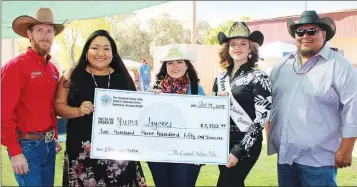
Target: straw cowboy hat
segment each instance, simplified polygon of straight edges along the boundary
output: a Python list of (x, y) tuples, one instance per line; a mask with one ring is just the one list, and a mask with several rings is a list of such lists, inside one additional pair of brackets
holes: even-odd
[(169, 46), (169, 49), (167, 53), (166, 51), (164, 58), (161, 59), (161, 63), (168, 61), (181, 60), (188, 60), (192, 63), (196, 60), (196, 56), (184, 46), (176, 44), (174, 45)]
[(264, 40), (264, 35), (259, 31), (255, 31), (251, 33), (246, 23), (242, 22), (234, 22), (229, 31), (228, 36), (226, 36), (223, 32), (219, 32), (217, 38), (218, 36), (218, 41), (220, 45), (221, 45), (226, 42), (227, 42), (231, 39), (238, 38), (245, 38), (254, 42), (258, 43), (260, 47), (263, 44)]
[(54, 23), (54, 16), (50, 8), (39, 8), (33, 17), (25, 15), (17, 17), (13, 22), (12, 25), (14, 32), (23, 37), (28, 38), (27, 31), (27, 30), (31, 25), (40, 24), (46, 24), (53, 25), (56, 32), (55, 31), (55, 36), (56, 36), (61, 33), (64, 29), (65, 28), (64, 23), (62, 24), (58, 24)]
[(326, 31), (326, 41), (329, 41), (335, 35), (336, 31), (336, 26), (334, 21), (329, 17), (324, 17), (320, 18), (316, 12), (317, 11), (312, 10), (310, 11), (304, 11), (302, 14), (298, 23), (296, 23), (291, 19), (289, 18), (287, 22), (287, 25), (289, 33), (294, 39), (295, 37), (295, 31), (298, 26), (306, 24), (312, 24), (317, 25), (321, 28)]

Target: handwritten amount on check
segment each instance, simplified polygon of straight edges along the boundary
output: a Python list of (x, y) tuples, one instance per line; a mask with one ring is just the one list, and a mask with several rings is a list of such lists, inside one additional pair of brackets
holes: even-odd
[(194, 108), (204, 108), (219, 109), (225, 109), (226, 105), (222, 104), (217, 104), (207, 103), (200, 101), (197, 106), (197, 104), (191, 104), (191, 107)]

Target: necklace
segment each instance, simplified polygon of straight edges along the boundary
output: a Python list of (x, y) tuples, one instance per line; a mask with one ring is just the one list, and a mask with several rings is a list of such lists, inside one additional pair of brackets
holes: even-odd
[(320, 57), (318, 57), (315, 61), (313, 65), (305, 72), (301, 73), (299, 71), (301, 70), (297, 71), (296, 71), (295, 67), (296, 59), (296, 57), (293, 63), (293, 68), (296, 74), (301, 75), (303, 75), (309, 72), (316, 64)]
[[(90, 72), (92, 77), (95, 84), (96, 88), (98, 88), (98, 86), (94, 76), (90, 67), (89, 66), (89, 70)], [(108, 90), (110, 87), (110, 83), (111, 77), (110, 70), (108, 70)]]

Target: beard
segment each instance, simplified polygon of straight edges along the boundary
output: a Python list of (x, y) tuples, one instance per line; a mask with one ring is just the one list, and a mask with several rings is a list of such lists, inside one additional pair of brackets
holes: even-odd
[(50, 53), (51, 48), (51, 44), (47, 47), (41, 47), (40, 43), (38, 42), (40, 41), (33, 40), (34, 44), (34, 48), (37, 53), (41, 56), (44, 56)]
[(301, 45), (298, 49), (299, 54), (304, 57), (311, 57), (315, 55), (316, 54), (313, 49), (301, 49)]

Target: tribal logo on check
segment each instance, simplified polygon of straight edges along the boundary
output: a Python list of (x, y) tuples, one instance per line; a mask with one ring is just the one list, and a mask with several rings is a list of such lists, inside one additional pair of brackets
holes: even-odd
[(103, 95), (103, 97), (102, 95), (100, 99), (102, 104), (102, 105), (107, 106), (111, 104), (112, 102), (112, 98), (111, 97), (107, 95)]

